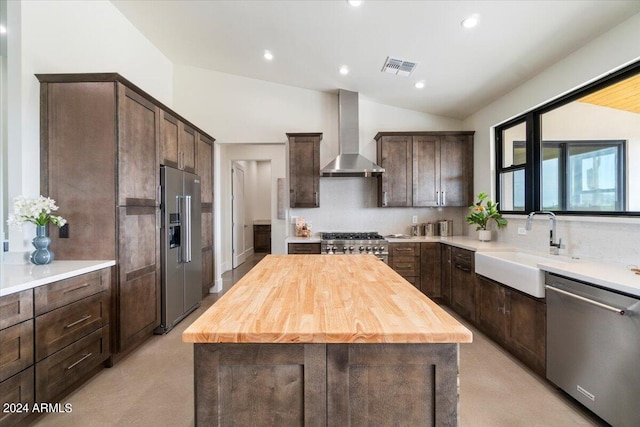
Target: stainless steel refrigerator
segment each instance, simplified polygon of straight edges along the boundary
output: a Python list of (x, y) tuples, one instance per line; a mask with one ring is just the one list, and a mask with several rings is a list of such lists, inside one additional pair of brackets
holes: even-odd
[(202, 292), (201, 225), (200, 178), (196, 175), (163, 165), (160, 170), (161, 178), (161, 211), (162, 215), (161, 246), (162, 271), (161, 278), (161, 325), (154, 331), (158, 334), (166, 333), (191, 312), (200, 305)]

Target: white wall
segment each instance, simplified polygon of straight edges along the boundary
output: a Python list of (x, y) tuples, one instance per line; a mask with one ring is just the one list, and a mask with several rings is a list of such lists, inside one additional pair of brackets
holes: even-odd
[[(17, 13), (21, 14), (19, 56), (11, 58), (19, 72), (10, 83), (14, 88), (10, 94), (11, 124), (8, 157), (8, 199), (12, 200), (17, 195), (37, 196), (40, 192), (39, 173), (39, 83), (34, 73), (47, 73), (118, 72), (166, 105), (172, 106), (172, 63), (139, 32), (108, 0), (75, 1), (34, 1), (12, 2), (12, 7), (21, 8)], [(25, 227), (24, 233), (14, 232), (10, 235), (11, 250), (28, 250), (34, 232)], [(60, 206), (59, 213), (64, 217), (64, 206)]]
[(257, 171), (256, 194), (251, 207), (252, 215), (252, 220), (271, 220), (271, 161), (257, 161)]
[[(493, 153), (493, 127), (588, 83), (604, 76), (613, 71), (640, 59), (640, 14), (637, 14), (591, 42), (501, 98), (464, 120), (464, 128), (476, 130), (475, 139), (474, 174), (475, 192), (489, 188), (494, 189), (495, 167)], [(559, 235), (564, 238), (567, 245), (565, 253), (585, 257), (603, 255), (607, 259), (622, 261), (633, 260), (636, 264), (640, 258), (640, 248), (637, 244), (640, 239), (640, 219), (632, 220), (616, 220), (598, 216), (594, 221), (580, 218), (565, 218), (559, 225)], [(546, 251), (545, 238), (548, 234), (547, 226), (536, 226), (534, 232), (527, 236), (517, 236), (517, 227), (523, 225), (519, 219), (513, 219), (507, 228), (498, 234), (499, 240), (504, 240), (521, 247), (532, 248), (532, 242), (543, 242), (539, 248)], [(621, 231), (620, 239), (610, 239), (611, 224), (618, 224)], [(571, 229), (583, 231), (589, 230), (590, 240), (583, 240)], [(579, 240), (585, 244), (577, 244)]]

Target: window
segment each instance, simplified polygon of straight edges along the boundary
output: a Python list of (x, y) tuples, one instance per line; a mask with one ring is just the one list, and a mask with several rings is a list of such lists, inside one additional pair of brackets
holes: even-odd
[(526, 213), (536, 210), (547, 210), (562, 213), (600, 215), (640, 215), (640, 62), (602, 80), (504, 124), (496, 127), (496, 192), (501, 211), (509, 213)]

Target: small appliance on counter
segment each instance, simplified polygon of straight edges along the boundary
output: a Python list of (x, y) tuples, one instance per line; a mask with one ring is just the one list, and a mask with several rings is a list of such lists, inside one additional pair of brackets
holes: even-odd
[(438, 222), (439, 226), (439, 235), (443, 237), (448, 237), (453, 236), (453, 221), (451, 220), (442, 220)]
[(437, 223), (425, 223), (423, 224), (424, 228), (424, 235), (427, 237), (435, 237), (440, 235), (439, 232), (439, 227)]

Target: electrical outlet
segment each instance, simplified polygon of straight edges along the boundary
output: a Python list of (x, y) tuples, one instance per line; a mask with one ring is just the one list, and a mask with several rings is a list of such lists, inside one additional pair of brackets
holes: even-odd
[(527, 235), (527, 231), (525, 227), (518, 227), (517, 231), (518, 233), (518, 235)]
[(415, 214), (413, 217), (412, 215), (412, 224), (417, 224), (418, 220), (418, 218)]
[(69, 225), (67, 222), (65, 225), (59, 228), (59, 238), (69, 238)]

